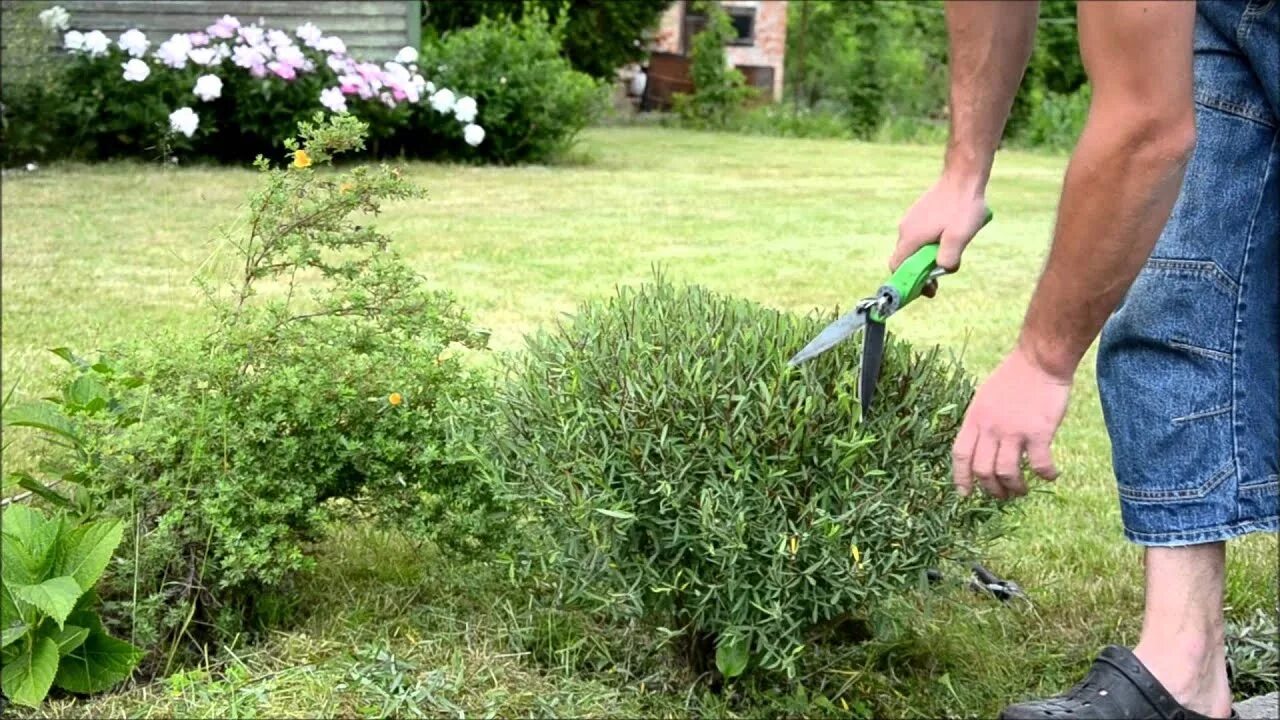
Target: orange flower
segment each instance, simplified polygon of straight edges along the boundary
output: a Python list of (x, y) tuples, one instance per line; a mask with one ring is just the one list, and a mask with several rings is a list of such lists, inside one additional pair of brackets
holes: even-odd
[(294, 156), (293, 167), (300, 168), (306, 168), (311, 166), (312, 162), (306, 150), (300, 149), (294, 152)]
[(391, 393), (388, 399), (389, 403), (394, 406), (398, 406), (402, 404), (403, 399), (400, 393)]

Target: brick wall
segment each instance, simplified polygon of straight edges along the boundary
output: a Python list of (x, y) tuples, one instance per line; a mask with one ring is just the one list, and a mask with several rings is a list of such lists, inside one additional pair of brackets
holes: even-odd
[[(754, 38), (751, 46), (730, 46), (726, 48), (727, 61), (733, 66), (763, 66), (773, 69), (773, 83), (772, 92), (774, 100), (781, 100), (786, 43), (787, 0), (721, 0), (724, 7), (749, 7), (755, 9)], [(685, 13), (686, 0), (676, 0), (664, 14), (654, 38), (653, 48), (659, 52), (682, 53), (682, 26)]]

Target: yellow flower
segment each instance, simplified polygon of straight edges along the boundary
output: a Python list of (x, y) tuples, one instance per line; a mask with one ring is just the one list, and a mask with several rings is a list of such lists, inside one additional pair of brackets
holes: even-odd
[(793, 535), (789, 541), (789, 549), (790, 553), (793, 557), (797, 554), (798, 548), (798, 541), (797, 537)]
[(860, 567), (862, 564), (861, 558), (861, 554), (856, 544), (851, 544), (851, 554), (856, 564)]
[(340, 193), (345, 194), (349, 192), (354, 188), (354, 184), (349, 182), (345, 182), (340, 185), (339, 190)]
[(300, 149), (294, 152), (294, 156), (293, 167), (300, 168), (306, 168), (311, 166), (312, 162), (306, 150)]
[(401, 393), (391, 393), (388, 399), (389, 403), (394, 406), (398, 406), (402, 404), (403, 400)]

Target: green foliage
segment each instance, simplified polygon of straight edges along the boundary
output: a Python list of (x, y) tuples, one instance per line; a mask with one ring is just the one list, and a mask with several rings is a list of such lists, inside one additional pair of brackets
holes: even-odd
[(655, 27), (672, 0), (628, 0), (624, 2), (602, 2), (598, 0), (527, 0), (517, 3), (506, 0), (446, 0), (441, 2), (424, 0), (424, 35), (445, 34), (474, 26), (486, 19), (511, 18), (519, 21), (527, 12), (542, 13), (546, 21), (556, 25), (563, 23), (562, 52), (574, 68), (600, 80), (612, 80), (618, 68), (643, 57), (645, 33)]
[[(486, 136), (480, 147), (456, 153), (505, 163), (546, 161), (562, 153), (572, 145), (578, 133), (602, 114), (606, 100), (605, 88), (589, 76), (573, 69), (559, 53), (560, 38), (565, 31), (564, 23), (549, 25), (545, 14), (531, 9), (518, 21), (501, 16), (482, 19), (476, 26), (448, 35), (437, 43), (428, 43), (424, 49), (424, 66), (436, 68), (436, 82), (474, 97), (484, 112)], [(421, 114), (434, 115), (430, 108), (420, 108)]]
[(285, 169), (259, 160), (263, 188), (251, 196), (244, 237), (230, 239), (236, 260), (231, 283), (203, 282), (211, 322), (200, 335), (147, 337), (115, 349), (128, 377), (105, 364), (90, 365), (67, 353), (76, 366), (61, 396), (15, 414), (26, 425), (77, 438), (78, 479), (105, 511), (130, 520), (128, 551), (105, 589), (140, 644), (172, 655), (187, 643), (199, 644), (273, 620), (292, 578), (312, 565), (309, 549), (341, 507), (382, 518), (415, 539), (471, 551), (500, 528), (492, 522), (501, 509), (479, 477), (477, 447), (492, 423), (491, 380), (465, 363), (464, 350), (483, 348), (485, 340), (448, 294), (432, 288), (390, 248), (390, 240), (357, 215), (376, 215), (385, 201), (420, 196), (396, 167), (362, 167), (338, 175), (323, 168), (337, 153), (360, 150), (366, 127), (350, 115), (301, 125), (302, 142), (286, 143), (295, 160)]
[(1074, 147), (1083, 129), (1088, 113), (1091, 96), (1091, 86), (1087, 84), (1068, 94), (1062, 94), (1034, 87), (1028, 94), (1035, 110), (1029, 114), (1021, 126), (1017, 142), (1023, 145), (1060, 150), (1068, 150)]
[(678, 93), (673, 98), (673, 107), (684, 123), (694, 128), (709, 129), (725, 129), (733, 126), (742, 112), (743, 103), (756, 92), (746, 85), (743, 73), (727, 64), (724, 47), (735, 34), (730, 18), (717, 2), (706, 4), (707, 24), (692, 40), (690, 72), (695, 91), (691, 94)]
[(3, 594), (0, 598), (0, 616), (3, 693), (10, 701), (33, 708), (39, 705), (54, 685), (75, 693), (90, 693), (108, 689), (128, 676), (141, 658), (141, 650), (106, 634), (93, 607), (96, 603), (95, 587), (122, 538), (122, 524), (115, 519), (81, 523), (62, 513), (49, 518), (42, 511), (13, 503), (3, 512), (0, 546), (3, 557)]
[(711, 651), (726, 675), (741, 671), (743, 652), (756, 668), (792, 670), (817, 625), (873, 607), (889, 594), (911, 587), (944, 556), (963, 556), (984, 536), (992, 505), (957, 499), (948, 481), (949, 446), (973, 387), (958, 367), (896, 341), (889, 343), (872, 417), (861, 418), (856, 394), (857, 342), (842, 345), (800, 369), (789, 368), (785, 361), (831, 318), (799, 318), (694, 287), (681, 288), (659, 281), (582, 307), (574, 318), (555, 330), (533, 336), (500, 397), (506, 420), (497, 449), (507, 481), (536, 511), (529, 532), (546, 532), (547, 548), (532, 546), (559, 576), (567, 598), (661, 624), (686, 637), (695, 666), (708, 667)]
[(1231, 686), (1237, 698), (1245, 698), (1280, 691), (1280, 648), (1277, 644), (1280, 639), (1280, 609), (1270, 612), (1259, 608), (1253, 615), (1231, 619), (1227, 622), (1226, 635), (1227, 655), (1231, 672)]
[(803, 108), (797, 110), (786, 104), (771, 104), (752, 108), (739, 114), (731, 129), (744, 133), (782, 137), (817, 138), (851, 138), (851, 130), (847, 119), (834, 113)]

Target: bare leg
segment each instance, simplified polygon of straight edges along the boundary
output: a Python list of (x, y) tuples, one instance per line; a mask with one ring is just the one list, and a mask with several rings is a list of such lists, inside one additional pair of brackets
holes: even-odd
[(1227, 718), (1231, 712), (1231, 697), (1226, 672), (1224, 634), (1223, 598), (1225, 590), (1225, 542), (1173, 548), (1153, 547), (1145, 549), (1146, 595), (1144, 619), (1140, 640), (1134, 653), (1183, 706), (1210, 717)]

